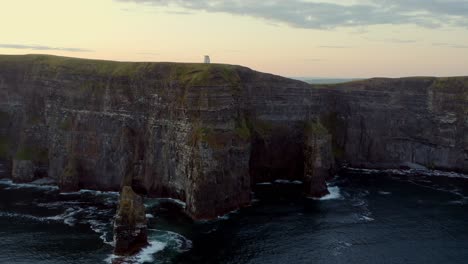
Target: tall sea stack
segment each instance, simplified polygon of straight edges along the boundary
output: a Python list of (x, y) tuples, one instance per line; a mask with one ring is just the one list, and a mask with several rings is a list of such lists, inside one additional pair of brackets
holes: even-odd
[(114, 225), (114, 241), (115, 245), (114, 254), (121, 256), (130, 256), (136, 254), (144, 247), (148, 245), (147, 232), (147, 221), (142, 197), (137, 194), (128, 186), (124, 186), (121, 192), (119, 205)]

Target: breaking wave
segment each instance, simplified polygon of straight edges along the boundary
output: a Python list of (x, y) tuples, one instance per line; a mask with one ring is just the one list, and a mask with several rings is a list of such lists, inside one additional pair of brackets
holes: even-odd
[(9, 186), (3, 189), (8, 190), (13, 190), (25, 188), (29, 188), (42, 190), (51, 191), (55, 191), (59, 189), (58, 186), (54, 185), (44, 185), (36, 183), (15, 183), (10, 179), (0, 179), (0, 184)]
[(336, 200), (342, 200), (343, 198), (343, 196), (341, 194), (340, 188), (337, 186), (329, 186), (327, 187), (329, 194), (319, 198), (311, 198), (311, 199), (319, 201)]
[(346, 167), (345, 169), (350, 172), (358, 172), (364, 174), (371, 174), (386, 173), (392, 175), (406, 175), (404, 176), (413, 175), (430, 176), (437, 177), (460, 178), (464, 179), (468, 179), (468, 175), (460, 173), (453, 172), (449, 172), (437, 170), (421, 169), (409, 169), (405, 170), (401, 169), (366, 169), (354, 168)]
[(136, 264), (145, 263), (153, 263), (155, 260), (155, 256), (156, 254), (169, 248), (174, 249), (179, 253), (186, 252), (192, 248), (192, 242), (188, 239), (181, 235), (174, 232), (154, 229), (148, 229), (148, 235), (150, 240), (149, 245), (141, 250), (137, 255), (133, 256), (126, 257), (118, 256), (113, 254), (109, 255), (109, 257), (105, 259), (105, 262), (110, 263), (132, 263)]
[(158, 241), (150, 241), (149, 245), (143, 249), (142, 250), (141, 252), (134, 256), (126, 257), (118, 256), (113, 254), (108, 257), (105, 261), (105, 262), (110, 264), (115, 263), (149, 263), (154, 262), (154, 254), (155, 254), (163, 250), (164, 250), (167, 245), (168, 244)]

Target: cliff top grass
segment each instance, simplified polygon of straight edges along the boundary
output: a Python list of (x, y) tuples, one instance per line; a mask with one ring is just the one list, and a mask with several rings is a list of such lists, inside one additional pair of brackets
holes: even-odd
[[(0, 68), (3, 69), (13, 68), (22, 70), (35, 76), (39, 76), (53, 78), (61, 74), (67, 74), (89, 76), (105, 79), (112, 78), (119, 78), (138, 79), (151, 78), (166, 81), (177, 82), (185, 86), (194, 86), (229, 85), (237, 87), (241, 86), (241, 80), (239, 76), (239, 70), (244, 68), (242, 66), (221, 64), (185, 63), (163, 62), (123, 62), (104, 60), (84, 59), (58, 56), (30, 54), (32, 55), (0, 55)], [(339, 89), (343, 88), (352, 89), (360, 89), (368, 85), (385, 85), (401, 81), (442, 81), (443, 83), (456, 81), (467, 83), (468, 77), (452, 77), (444, 78), (426, 77), (422, 76), (420, 77), (409, 77), (393, 79), (391, 78), (380, 78), (364, 79), (338, 84), (308, 84), (312, 87), (318, 89)], [(285, 80), (288, 78), (281, 78)]]
[(0, 55), (0, 67), (13, 66), (37, 74), (48, 76), (55, 76), (60, 73), (67, 74), (116, 78), (128, 78), (133, 79), (147, 76), (151, 76), (165, 78), (169, 81), (177, 81), (186, 85), (196, 86), (197, 85), (206, 85), (237, 84), (241, 81), (236, 71), (241, 67), (236, 65), (218, 64), (186, 63), (158, 62), (123, 62), (103, 60), (84, 59), (47, 55)]
[(450, 87), (461, 87), (466, 88), (467, 92), (468, 90), (468, 77), (442, 77), (444, 78), (439, 78), (435, 79), (433, 83), (433, 87), (437, 89), (446, 89)]
[(318, 88), (352, 88), (356, 89), (363, 88), (367, 86), (383, 86), (396, 84), (417, 82), (422, 83), (426, 83), (427, 87), (432, 86), (435, 88), (444, 88), (463, 85), (462, 86), (468, 87), (468, 77), (463, 76), (445, 77), (416, 76), (411, 77), (393, 78), (378, 77), (367, 79), (356, 80), (348, 82), (336, 84), (321, 84), (313, 85), (313, 87)]

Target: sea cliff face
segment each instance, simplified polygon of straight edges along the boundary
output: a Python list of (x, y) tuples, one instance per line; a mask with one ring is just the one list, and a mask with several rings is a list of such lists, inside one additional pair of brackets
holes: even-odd
[(304, 193), (309, 196), (319, 196), (326, 193), (325, 179), (341, 164), (365, 168), (395, 168), (423, 166), (428, 168), (468, 172), (468, 78), (445, 78), (374, 79), (337, 85), (315, 86), (282, 77), (257, 72), (238, 66), (212, 64), (130, 63), (87, 60), (38, 55), (0, 56), (0, 159), (6, 162), (14, 181), (25, 182), (45, 177), (53, 178), (64, 192), (82, 188), (116, 191), (126, 184), (142, 195), (177, 198), (187, 203), (187, 214), (196, 219), (209, 219), (249, 204), (253, 187), (256, 183), (281, 179), (304, 181)]

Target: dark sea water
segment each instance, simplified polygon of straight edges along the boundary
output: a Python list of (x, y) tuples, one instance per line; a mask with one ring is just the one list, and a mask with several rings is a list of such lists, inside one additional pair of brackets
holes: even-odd
[[(256, 201), (253, 206), (211, 222), (194, 223), (180, 213), (180, 206), (168, 200), (146, 200), (147, 210), (150, 219), (150, 232), (151, 246), (133, 259), (126, 259), (130, 263), (206, 264), (223, 263), (237, 264), (290, 263), (395, 263), (468, 263), (468, 179), (431, 176), (405, 176), (386, 173), (374, 174), (355, 172), (351, 174), (338, 176), (330, 185), (331, 195), (320, 201), (300, 198), (300, 185), (281, 183), (258, 185), (256, 189)], [(112, 261), (112, 243), (111, 224), (119, 194), (88, 191), (65, 194), (60, 194), (57, 188), (14, 184), (5, 179), (0, 181), (0, 263), (108, 263)]]

